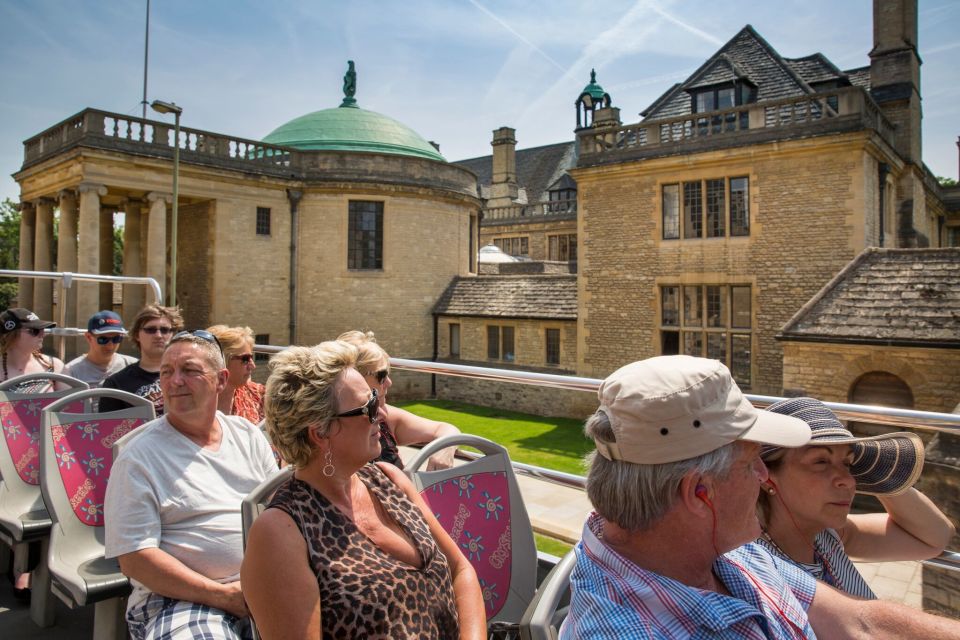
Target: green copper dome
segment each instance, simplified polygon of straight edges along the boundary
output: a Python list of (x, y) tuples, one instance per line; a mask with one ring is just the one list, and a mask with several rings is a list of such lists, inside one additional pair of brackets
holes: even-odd
[(601, 86), (596, 81), (596, 74), (595, 69), (591, 69), (590, 83), (586, 85), (580, 95), (589, 94), (594, 100), (599, 101), (603, 99), (605, 92)]
[(280, 126), (263, 138), (263, 142), (294, 147), (303, 150), (326, 150), (371, 152), (419, 157), (445, 162), (445, 158), (428, 142), (410, 128), (395, 120), (379, 113), (349, 106), (342, 106), (309, 113), (292, 120)]

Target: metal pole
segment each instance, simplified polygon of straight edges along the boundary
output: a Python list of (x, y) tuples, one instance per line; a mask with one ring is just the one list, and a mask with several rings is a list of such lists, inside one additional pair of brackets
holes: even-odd
[(177, 303), (177, 245), (179, 182), (179, 153), (180, 111), (175, 111), (175, 123), (173, 181), (173, 196), (171, 230), (171, 277), (169, 293), (169, 305), (175, 307)]
[(142, 107), (142, 118), (146, 120), (146, 111), (148, 103), (147, 98), (147, 85), (148, 63), (149, 35), (150, 5), (150, 0), (146, 0), (146, 16), (145, 39), (144, 62), (143, 90)]

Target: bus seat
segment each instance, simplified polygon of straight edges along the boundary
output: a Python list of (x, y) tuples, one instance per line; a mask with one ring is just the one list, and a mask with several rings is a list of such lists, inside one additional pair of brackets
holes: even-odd
[(522, 640), (558, 640), (560, 626), (567, 612), (567, 608), (560, 608), (569, 601), (570, 577), (576, 563), (575, 549), (571, 549), (551, 571), (543, 581), (521, 620), (520, 631)]

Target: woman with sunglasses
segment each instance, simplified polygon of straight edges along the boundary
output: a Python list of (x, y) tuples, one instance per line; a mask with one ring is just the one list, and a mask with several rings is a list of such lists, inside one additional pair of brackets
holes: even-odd
[(292, 477), (276, 491), (271, 503), (250, 529), (241, 574), (242, 592), (262, 637), (442, 639), (487, 637), (483, 604), (476, 573), (406, 477), (392, 464), (369, 462), (380, 454), (377, 396), (357, 370), (357, 347), (337, 340), (312, 347), (292, 347), (272, 358), (265, 396), (266, 430), (285, 460), (295, 469)]
[[(427, 419), (388, 404), (387, 395), (392, 384), (389, 367), (389, 356), (377, 342), (373, 332), (350, 331), (340, 335), (337, 339), (355, 345), (359, 351), (357, 367), (372, 390), (376, 389), (381, 400), (381, 413), (379, 421), (382, 452), (378, 460), (388, 462), (403, 470), (403, 464), (397, 447), (415, 444), (425, 444), (444, 436), (460, 434), (460, 430), (452, 424)], [(451, 468), (457, 448), (450, 447), (440, 451), (429, 459), (427, 470)]]
[(219, 396), (218, 409), (224, 414), (242, 416), (256, 425), (264, 419), (263, 403), (264, 386), (251, 380), (251, 376), (256, 367), (253, 351), (254, 337), (252, 329), (248, 327), (229, 327), (225, 325), (213, 325), (206, 330), (216, 337), (221, 346), (229, 375), (226, 388)]
[[(768, 480), (763, 484), (758, 507), (763, 535), (757, 542), (815, 577), (848, 594), (869, 599), (877, 598), (850, 559), (868, 562), (922, 560), (936, 556), (944, 549), (955, 531), (951, 522), (929, 499), (912, 487), (922, 471), (924, 452), (922, 441), (914, 433), (894, 433), (873, 437), (856, 438), (823, 403), (812, 398), (793, 398), (775, 403), (766, 410), (802, 419), (811, 427), (812, 436), (808, 445), (796, 449), (766, 448), (760, 453), (769, 470)], [(875, 495), (886, 513), (850, 514), (854, 493)]]
[(57, 326), (55, 322), (41, 320), (31, 311), (21, 308), (11, 308), (0, 314), (0, 377), (0, 382), (26, 374), (37, 373), (62, 373), (65, 364), (56, 357), (44, 355), (41, 350), (46, 329)]

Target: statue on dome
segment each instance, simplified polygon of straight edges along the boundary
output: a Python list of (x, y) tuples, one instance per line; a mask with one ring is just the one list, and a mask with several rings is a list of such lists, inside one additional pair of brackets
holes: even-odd
[(357, 103), (354, 97), (356, 90), (356, 73), (353, 60), (348, 60), (348, 69), (344, 76), (343, 89), (345, 96), (340, 106), (343, 107), (349, 107), (356, 106)]

